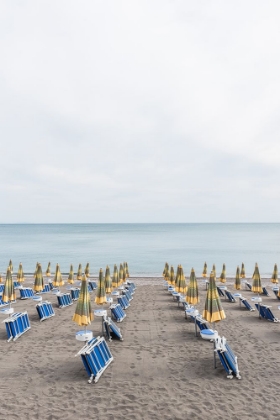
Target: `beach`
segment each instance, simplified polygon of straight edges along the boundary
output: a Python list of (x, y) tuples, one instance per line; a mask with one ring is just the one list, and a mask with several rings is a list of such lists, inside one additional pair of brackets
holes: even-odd
[[(16, 312), (27, 310), (32, 328), (14, 342), (8, 342), (4, 323), (1, 324), (0, 334), (1, 350), (1, 419), (92, 419), (216, 419), (279, 419), (278, 399), (279, 375), (280, 323), (274, 323), (258, 318), (257, 311), (249, 312), (237, 302), (233, 303), (220, 299), (227, 318), (216, 325), (219, 335), (224, 335), (237, 356), (241, 379), (227, 379), (225, 371), (217, 359), (217, 369), (213, 368), (213, 344), (195, 336), (194, 325), (189, 319), (185, 319), (183, 307), (176, 302), (163, 286), (163, 278), (131, 278), (137, 287), (126, 316), (122, 323), (118, 323), (125, 340), (107, 342), (114, 358), (97, 383), (88, 384), (88, 377), (80, 356), (74, 357), (83, 344), (75, 339), (75, 333), (81, 328), (71, 320), (77, 303), (59, 310), (56, 296), (49, 292), (42, 297), (52, 302), (55, 312), (54, 318), (40, 322), (33, 300), (19, 300), (13, 305)], [(263, 296), (263, 303), (269, 305), (277, 318), (279, 313), (278, 308), (279, 303), (267, 282), (270, 297)], [(201, 313), (204, 307), (206, 293), (204, 281), (198, 277), (200, 302), (197, 306)], [(89, 327), (95, 337), (101, 334), (101, 321), (96, 317)], [(249, 291), (242, 290), (242, 295), (250, 301), (254, 294)], [(226, 279), (229, 291), (234, 292), (233, 279)], [(93, 309), (101, 308), (94, 303), (94, 292), (91, 296)], [(31, 277), (25, 281), (27, 286), (31, 286), (32, 281)], [(66, 290), (66, 284), (61, 290)]]

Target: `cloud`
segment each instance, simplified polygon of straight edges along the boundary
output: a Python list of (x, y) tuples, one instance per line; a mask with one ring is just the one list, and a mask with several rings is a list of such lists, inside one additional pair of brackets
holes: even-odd
[[(0, 188), (0, 202), (10, 204), (2, 208), (0, 222), (41, 221), (106, 222), (145, 221), (278, 221), (275, 210), (260, 203), (276, 200), (275, 207), (279, 204), (276, 181), (279, 177), (279, 81), (280, 59), (277, 53), (280, 41), (277, 18), (280, 8), (278, 1), (237, 1), (231, 4), (220, 1), (107, 1), (84, 1), (80, 3), (64, 0), (57, 3), (43, 2), (2, 2), (0, 6), (0, 50), (2, 61), (0, 72), (1, 183)], [(17, 209), (23, 203), (20, 213), (9, 208)]]

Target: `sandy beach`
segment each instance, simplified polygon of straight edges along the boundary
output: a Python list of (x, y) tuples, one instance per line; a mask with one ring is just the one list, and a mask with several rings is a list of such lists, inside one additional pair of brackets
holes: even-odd
[[(18, 299), (13, 309), (19, 312), (27, 309), (32, 328), (14, 342), (7, 343), (5, 325), (1, 323), (0, 335), (1, 349), (1, 404), (0, 419), (104, 419), (244, 419), (279, 419), (278, 399), (279, 377), (280, 324), (258, 319), (258, 311), (250, 312), (236, 303), (221, 300), (227, 318), (216, 326), (219, 334), (225, 336), (237, 356), (242, 379), (227, 379), (225, 371), (217, 360), (217, 369), (213, 368), (213, 345), (195, 336), (193, 323), (185, 319), (183, 308), (173, 301), (172, 297), (163, 286), (163, 278), (132, 278), (137, 288), (125, 319), (119, 325), (125, 341), (114, 340), (108, 344), (115, 359), (96, 384), (88, 384), (88, 378), (80, 357), (74, 357), (83, 345), (75, 339), (75, 333), (81, 328), (71, 321), (76, 304), (59, 310), (56, 296), (50, 293), (44, 295), (44, 299), (53, 303), (56, 316), (40, 323), (34, 301)], [(271, 306), (274, 315), (278, 318), (278, 301), (268, 285), (270, 297), (263, 297), (263, 303)], [(203, 310), (206, 293), (202, 279), (198, 279), (200, 296), (199, 310)], [(95, 337), (101, 333), (100, 319), (96, 318), (90, 327)], [(233, 279), (227, 279), (228, 290), (234, 292)], [(254, 296), (252, 292), (242, 290), (242, 294), (249, 299)], [(31, 279), (25, 284), (31, 286)], [(94, 302), (94, 292), (90, 298)], [(98, 307), (93, 302), (93, 309)]]

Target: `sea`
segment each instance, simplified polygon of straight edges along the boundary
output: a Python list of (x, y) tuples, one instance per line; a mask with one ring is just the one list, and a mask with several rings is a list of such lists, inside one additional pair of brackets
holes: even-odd
[(280, 262), (280, 223), (213, 223), (141, 224), (134, 223), (124, 224), (110, 224), (0, 224), (0, 231), (1, 250), (0, 255), (0, 271), (4, 276), (10, 259), (12, 260), (15, 273), (21, 261), (25, 274), (34, 273), (37, 261), (41, 263), (44, 271), (50, 261), (53, 273), (58, 262), (62, 273), (68, 273), (71, 263), (76, 271), (80, 262), (84, 268), (86, 263), (90, 263), (90, 272), (91, 276), (97, 276), (100, 268), (105, 269), (107, 264), (113, 270), (114, 264), (118, 265), (124, 261), (128, 263), (130, 276), (157, 277), (161, 276), (166, 262), (174, 266), (175, 271), (178, 264), (182, 264), (185, 275), (189, 276), (191, 268), (195, 269), (197, 277), (201, 276), (204, 263), (207, 263), (209, 271), (214, 263), (218, 277), (222, 269), (222, 265), (226, 264), (227, 276), (235, 276), (237, 266), (244, 262), (247, 277), (252, 277), (255, 263), (259, 265), (261, 276), (268, 279), (273, 272), (274, 264)]

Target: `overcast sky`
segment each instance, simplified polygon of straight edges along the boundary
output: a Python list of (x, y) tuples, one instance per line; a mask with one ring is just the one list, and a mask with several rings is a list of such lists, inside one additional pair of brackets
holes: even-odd
[(36, 222), (279, 222), (280, 190), (280, 2), (265, 0), (220, 1), (168, 0), (86, 0), (18, 1), (2, 0), (0, 4), (0, 219), (0, 223)]

